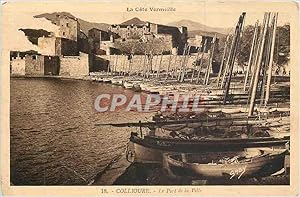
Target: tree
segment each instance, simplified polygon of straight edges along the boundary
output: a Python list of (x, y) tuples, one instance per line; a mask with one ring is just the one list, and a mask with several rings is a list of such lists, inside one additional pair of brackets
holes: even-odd
[(250, 25), (245, 27), (243, 32), (242, 33), (242, 37), (241, 37), (239, 49), (237, 51), (237, 55), (236, 59), (238, 64), (242, 66), (246, 66), (248, 62), (250, 55), (251, 47), (254, 34), (255, 28), (254, 26)]
[[(285, 64), (289, 61), (290, 53), (290, 26), (289, 24), (285, 24), (285, 25), (277, 27), (276, 36), (274, 55), (274, 61), (277, 65), (281, 66)], [(238, 64), (242, 66), (246, 66), (249, 59), (251, 47), (252, 42), (254, 34), (254, 26), (250, 25), (246, 26), (245, 26), (241, 39), (239, 49), (238, 47), (237, 53), (236, 60)], [(219, 48), (214, 56), (214, 59), (218, 62), (220, 62), (223, 54), (226, 38), (227, 37), (224, 37), (219, 39)], [(232, 35), (229, 39), (228, 44), (229, 44), (228, 48), (230, 48), (231, 40)]]
[(289, 24), (285, 24), (285, 25), (277, 27), (276, 35), (274, 61), (275, 63), (276, 61), (277, 65), (281, 66), (285, 64), (289, 61), (290, 53), (290, 26)]

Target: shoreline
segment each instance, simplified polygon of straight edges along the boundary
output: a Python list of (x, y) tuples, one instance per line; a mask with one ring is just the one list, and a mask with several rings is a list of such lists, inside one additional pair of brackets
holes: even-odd
[(36, 79), (34, 78), (39, 79), (47, 78), (50, 79), (48, 78), (59, 79), (69, 79), (80, 80), (91, 81), (93, 80), (89, 77), (91, 76), (80, 76), (76, 77), (68, 76), (63, 76), (47, 75), (40, 76), (36, 75), (10, 75), (10, 78), (29, 78)]

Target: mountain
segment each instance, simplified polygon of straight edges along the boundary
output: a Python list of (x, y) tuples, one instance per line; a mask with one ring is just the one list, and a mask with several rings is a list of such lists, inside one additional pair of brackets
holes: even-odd
[[(216, 33), (219, 37), (228, 34), (228, 32), (232, 29), (230, 28), (219, 28), (207, 26), (197, 22), (189, 20), (179, 20), (181, 21), (172, 22), (167, 24), (167, 25), (172, 26), (186, 26), (188, 29), (188, 33), (189, 37), (193, 37), (198, 34), (206, 34), (212, 36)], [(79, 22), (81, 31), (83, 31), (87, 36), (89, 30), (93, 28), (96, 28), (102, 30), (107, 31), (110, 24), (104, 23), (95, 23), (86, 21), (80, 18), (77, 18), (78, 22)], [(46, 13), (34, 16), (36, 18), (45, 18), (49, 20), (53, 23), (55, 22), (56, 15), (61, 15), (76, 18), (75, 16), (68, 12), (54, 12), (52, 13)], [(148, 22), (144, 21), (143, 21), (136, 17), (135, 17), (121, 23), (123, 25), (129, 25), (133, 24), (138, 25), (143, 25)]]
[(177, 21), (166, 24), (172, 26), (178, 26), (176, 27), (183, 26), (184, 26), (188, 28), (189, 36), (193, 36), (198, 33), (205, 33), (214, 34), (214, 33), (226, 35), (230, 32), (231, 28), (222, 28), (212, 27), (201, 24), (201, 23), (189, 20), (179, 20), (181, 21)]
[[(93, 28), (96, 28), (102, 30), (107, 31), (110, 24), (102, 23), (97, 23), (89, 22), (79, 18), (77, 18), (77, 19), (80, 25), (80, 29), (87, 35), (89, 30)], [(71, 17), (76, 18), (76, 17), (71, 14), (72, 13), (64, 12), (54, 12), (52, 13), (46, 13), (34, 16), (36, 18), (45, 18), (49, 20), (53, 23), (54, 23), (56, 15), (60, 15), (67, 16)]]
[(130, 24), (137, 25), (143, 25), (147, 23), (148, 22), (143, 21), (136, 17), (133, 18), (128, 20), (120, 24), (125, 25), (132, 25)]

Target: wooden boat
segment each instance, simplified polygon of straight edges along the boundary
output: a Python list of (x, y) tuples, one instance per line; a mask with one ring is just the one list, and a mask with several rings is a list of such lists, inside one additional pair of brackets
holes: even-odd
[(158, 94), (160, 89), (159, 87), (153, 86), (148, 86), (146, 90), (145, 91), (155, 94)]
[(240, 113), (241, 111), (241, 109), (239, 108), (222, 108), (221, 111), (225, 113), (231, 114), (232, 113)]
[(141, 90), (146, 91), (147, 89), (150, 85), (147, 83), (140, 83), (140, 86)]
[(128, 89), (132, 89), (134, 84), (131, 82), (125, 81), (123, 84), (124, 87)]
[(135, 162), (146, 163), (163, 163), (163, 153), (192, 153), (205, 152), (229, 151), (241, 151), (245, 148), (261, 147), (284, 146), (289, 142), (289, 136), (285, 136), (281, 138), (268, 137), (242, 138), (215, 138), (193, 139), (186, 139), (165, 137), (155, 136), (149, 136), (149, 135), (142, 137), (136, 133), (132, 132), (130, 137), (130, 141), (132, 148), (131, 152), (133, 153)]
[(104, 79), (101, 77), (99, 77), (95, 80), (98, 82), (103, 82)]
[(111, 83), (114, 85), (122, 85), (123, 83), (123, 77), (114, 77), (111, 79)]
[(103, 82), (106, 83), (110, 83), (111, 82), (111, 78), (103, 78)]
[(139, 82), (137, 82), (133, 84), (133, 89), (137, 91), (140, 91), (141, 90)]
[(180, 177), (184, 176), (185, 177), (198, 178), (202, 179), (219, 178), (238, 179), (248, 177), (259, 177), (268, 176), (280, 170), (284, 167), (284, 163), (285, 155), (287, 151), (286, 149), (276, 149), (267, 148), (263, 149), (252, 149), (244, 151), (219, 152), (211, 153), (206, 152), (194, 154), (165, 154), (164, 157), (165, 162), (164, 163), (166, 168), (171, 176)]

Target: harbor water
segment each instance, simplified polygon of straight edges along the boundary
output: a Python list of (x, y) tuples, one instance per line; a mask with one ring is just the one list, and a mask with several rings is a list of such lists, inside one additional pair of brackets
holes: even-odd
[[(10, 182), (14, 185), (86, 185), (93, 180), (95, 176), (105, 168), (110, 163), (112, 159), (124, 154), (130, 133), (131, 128), (97, 127), (94, 123), (105, 123), (132, 122), (149, 120), (151, 113), (126, 112), (124, 109), (117, 112), (107, 112), (101, 113), (96, 111), (94, 107), (94, 102), (97, 96), (104, 93), (109, 94), (117, 93), (131, 96), (136, 93), (118, 86), (107, 84), (96, 83), (89, 81), (61, 79), (41, 78), (37, 79), (31, 78), (11, 78), (10, 85), (10, 168), (11, 179)], [(101, 184), (106, 184), (105, 179)], [(107, 183), (112, 181), (107, 179)]]

